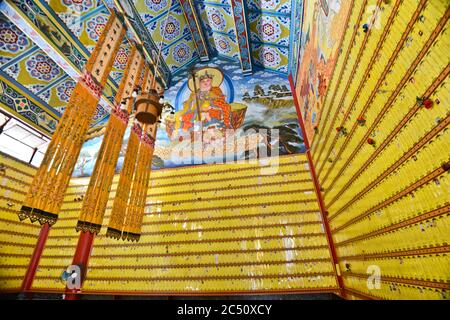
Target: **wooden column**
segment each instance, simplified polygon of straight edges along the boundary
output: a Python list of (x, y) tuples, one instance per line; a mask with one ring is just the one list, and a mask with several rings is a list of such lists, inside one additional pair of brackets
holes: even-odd
[(31, 288), (35, 273), (39, 263), (48, 235), (50, 229), (50, 225), (46, 222), (42, 227), (39, 234), (38, 240), (25, 275), (21, 287), (21, 292), (28, 292)]

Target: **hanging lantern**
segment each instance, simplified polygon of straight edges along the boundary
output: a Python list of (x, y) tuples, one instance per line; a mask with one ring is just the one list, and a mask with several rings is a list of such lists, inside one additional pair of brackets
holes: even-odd
[[(136, 97), (135, 106), (135, 119), (144, 125), (143, 136), (140, 126), (136, 122), (133, 128), (128, 145), (124, 161), (124, 165), (121, 172), (117, 190), (107, 231), (107, 236), (118, 239), (137, 241), (139, 240), (142, 221), (145, 209), (145, 202), (147, 193), (156, 133), (157, 122), (162, 122), (159, 120), (164, 106), (160, 103), (162, 88), (157, 82), (157, 71), (161, 56), (161, 49), (164, 45), (160, 45), (157, 61), (154, 67), (154, 73), (146, 72), (142, 86), (143, 92)], [(166, 22), (170, 12), (170, 8), (166, 15)], [(148, 135), (150, 131), (153, 135)]]
[(160, 96), (154, 88), (148, 91), (150, 92), (145, 92), (139, 95), (136, 100), (135, 104), (136, 108), (136, 112), (135, 117), (138, 121), (144, 124), (154, 124), (162, 113), (163, 105), (159, 102)]

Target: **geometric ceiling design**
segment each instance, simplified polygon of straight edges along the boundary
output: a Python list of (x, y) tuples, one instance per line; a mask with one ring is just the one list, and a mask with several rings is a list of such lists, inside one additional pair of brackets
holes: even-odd
[(46, 134), (52, 133), (56, 127), (57, 122), (61, 114), (57, 111), (48, 105), (49, 100), (55, 101), (57, 96), (55, 92), (56, 87), (67, 80), (67, 76), (56, 63), (52, 60), (38, 47), (19, 29), (0, 12), (0, 74), (1, 78), (0, 87), (0, 104), (7, 107), (9, 111), (14, 113), (30, 124), (38, 126)]
[[(303, 10), (303, 0), (119, 0), (122, 2), (127, 1), (134, 6), (147, 30), (157, 45), (162, 47), (162, 55), (170, 70), (172, 77), (186, 67), (203, 59), (195, 40), (196, 34), (204, 40), (209, 57), (218, 56), (238, 61), (242, 61), (245, 54), (249, 53), (250, 72), (253, 66), (284, 75), (289, 74), (297, 64), (299, 45), (294, 40), (300, 39), (293, 36), (300, 33)], [(241, 20), (235, 7), (239, 4), (243, 5), (244, 16)], [(188, 21), (198, 20), (199, 28), (191, 27)], [(188, 7), (192, 4), (193, 11)]]
[(198, 54), (195, 48), (192, 35), (190, 31), (184, 15), (183, 10), (178, 0), (138, 0), (133, 2), (146, 28), (150, 34), (156, 45), (161, 51), (160, 55), (169, 67), (172, 74), (182, 67), (190, 63), (198, 58)]
[[(97, 32), (101, 34), (102, 26), (98, 22), (95, 26), (91, 21), (100, 21), (104, 17), (108, 18), (109, 12), (101, 1), (97, 2), (83, 1), (83, 7), (70, 7), (76, 10), (68, 10), (68, 6), (58, 6), (59, 1), (13, 1), (30, 20), (28, 25), (12, 11), (3, 10), (8, 17), (0, 12), (0, 104), (7, 109), (48, 136), (52, 134), (60, 117), (64, 110), (75, 84), (72, 70), (80, 73), (98, 38)], [(127, 60), (128, 42), (124, 42), (115, 61), (109, 82), (105, 88), (104, 97), (100, 102), (91, 124), (94, 126), (108, 117), (111, 102), (123, 73), (124, 66)], [(65, 54), (59, 55), (67, 59), (67, 65), (71, 70), (63, 68), (55, 62), (54, 57), (45, 52), (41, 47), (51, 44)], [(32, 27), (28, 31), (37, 35), (35, 28), (39, 29), (41, 37), (32, 39), (22, 30)], [(71, 33), (71, 37), (63, 36), (63, 31), (71, 31), (70, 27), (77, 32), (78, 37)], [(74, 0), (63, 0), (59, 2), (70, 2), (74, 4)], [(55, 19), (53, 24), (49, 23), (51, 17)], [(50, 5), (54, 6), (57, 11), (53, 11)], [(67, 24), (62, 22), (62, 18), (66, 19)], [(83, 29), (75, 28), (75, 24)], [(90, 5), (88, 11), (86, 4)], [(58, 25), (61, 29), (55, 28)]]
[[(47, 135), (53, 132), (75, 85), (75, 78), (80, 74), (106, 24), (111, 10), (115, 9), (123, 13), (128, 27), (126, 37), (121, 45), (92, 124), (98, 125), (107, 119), (130, 52), (130, 39), (142, 44), (147, 61), (158, 62), (157, 73), (167, 88), (170, 84), (171, 78), (190, 66), (200, 61), (207, 61), (216, 56), (240, 62), (243, 74), (250, 74), (259, 67), (283, 75), (292, 73), (295, 80), (299, 56), (299, 42), (303, 11), (303, 0), (9, 0), (0, 2), (0, 51), (0, 104), (9, 108)], [(15, 96), (22, 97), (33, 105), (28, 107), (18, 106)]]

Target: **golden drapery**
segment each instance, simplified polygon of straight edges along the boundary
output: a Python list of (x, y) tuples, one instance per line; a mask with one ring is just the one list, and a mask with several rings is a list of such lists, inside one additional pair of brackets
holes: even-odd
[(120, 239), (121, 237), (126, 214), (127, 213), (128, 201), (130, 195), (130, 191), (133, 180), (134, 173), (139, 150), (139, 144), (142, 134), (142, 128), (136, 121), (133, 125), (128, 142), (124, 161), (120, 175), (116, 193), (107, 230), (106, 235), (113, 238)]
[[(151, 170), (152, 159), (154, 150), (155, 140), (145, 129), (139, 146), (138, 160), (137, 159), (135, 172), (133, 178), (133, 182), (130, 196), (127, 208), (126, 217), (124, 223), (122, 238), (124, 240), (138, 241), (140, 237), (142, 222), (145, 211), (147, 193), (148, 189)], [(156, 135), (156, 125), (154, 131)]]
[[(135, 123), (129, 140), (122, 170), (120, 176), (106, 235), (113, 238), (118, 239), (139, 240), (142, 221), (145, 209), (145, 205), (149, 179), (151, 170), (151, 164), (153, 153), (157, 125), (147, 126), (142, 134), (141, 126)], [(163, 92), (160, 84), (156, 83), (153, 75), (149, 70), (144, 77), (143, 86), (143, 91), (148, 91), (153, 88), (156, 87), (159, 92)], [(147, 134), (152, 129), (152, 135)]]
[(139, 83), (140, 77), (139, 77), (144, 61), (139, 51), (134, 46), (130, 52), (127, 65), (118, 91), (116, 95), (115, 103), (116, 107), (111, 113), (105, 133), (88, 187), (76, 228), (77, 231), (89, 231), (96, 234), (100, 231), (114, 175), (122, 144), (122, 141), (127, 127), (129, 118), (128, 114), (131, 113), (132, 102), (128, 100), (128, 108), (127, 112), (121, 110), (119, 106), (123, 98), (129, 98), (133, 90)]
[(112, 13), (98, 42), (80, 78), (75, 87), (62, 117), (59, 122), (40, 167), (37, 171), (19, 214), (20, 221), (28, 218), (33, 222), (38, 221), (42, 224), (47, 223), (52, 225), (56, 222), (61, 205), (77, 159), (91, 120), (94, 114), (104, 86), (106, 82), (120, 44), (125, 34), (125, 30), (122, 23), (116, 14)]

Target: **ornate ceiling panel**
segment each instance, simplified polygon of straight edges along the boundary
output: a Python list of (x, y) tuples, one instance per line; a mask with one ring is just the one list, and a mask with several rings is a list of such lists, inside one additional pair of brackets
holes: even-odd
[(202, 19), (202, 24), (204, 29), (204, 33), (208, 34), (209, 42), (213, 48), (211, 51), (216, 52), (219, 56), (231, 58), (234, 60), (239, 61), (239, 49), (236, 34), (235, 24), (230, 0), (217, 0), (207, 1), (195, 0), (197, 11)]
[[(273, 72), (287, 75), (297, 63), (299, 46), (294, 35), (299, 36), (303, 11), (303, 0), (182, 0), (183, 4), (187, 1), (194, 4), (196, 16), (200, 22), (201, 32), (207, 44), (210, 56), (216, 55), (241, 62), (243, 73), (251, 73), (253, 64)], [(167, 35), (164, 46), (164, 56), (172, 74), (176, 74), (185, 66), (191, 64), (193, 59), (199, 59), (196, 46), (190, 46), (187, 42), (192, 41), (192, 30), (190, 33), (185, 17), (183, 20), (179, 0), (133, 0), (138, 12), (156, 43), (160, 41), (165, 31)], [(177, 50), (167, 50), (177, 41), (184, 42), (184, 44), (180, 45), (183, 57), (177, 56)], [(172, 4), (167, 28), (163, 28), (170, 2)], [(189, 47), (192, 51), (186, 57), (184, 56)]]
[(160, 55), (172, 74), (184, 66), (199, 58), (196, 47), (194, 43), (193, 38), (184, 14), (183, 9), (178, 0), (135, 0), (134, 4), (139, 15), (157, 47), (161, 51)]
[(248, 18), (250, 26), (250, 35), (252, 46), (252, 54), (255, 64), (270, 70), (287, 74), (289, 67), (289, 51), (292, 40), (293, 28), (291, 16), (291, 1), (271, 0), (255, 1), (257, 0), (247, 0), (248, 10)]
[(288, 73), (288, 63), (289, 49), (278, 46), (269, 45), (262, 43), (252, 43), (252, 54), (256, 65), (263, 67), (267, 69), (281, 73), (286, 74)]
[(72, 32), (75, 37), (77, 37), (87, 50), (92, 51), (96, 43), (106, 24), (109, 14), (108, 10), (101, 0), (45, 0), (49, 6)]
[(233, 58), (233, 59), (238, 61), (239, 59), (239, 49), (237, 44), (234, 39), (228, 36), (220, 34), (214, 33), (213, 34), (213, 38), (215, 47), (219, 55), (221, 56)]
[(198, 60), (198, 55), (194, 43), (193, 43), (191, 34), (187, 34), (187, 36), (179, 41), (173, 43), (169, 46), (167, 46), (163, 49), (162, 54), (163, 58), (169, 66), (170, 70), (174, 74), (184, 66), (188, 65), (194, 61)]
[[(242, 71), (252, 70), (252, 66), (261, 67), (273, 72), (286, 75), (291, 72), (295, 75), (297, 71), (299, 42), (303, 11), (303, 0), (225, 0), (149, 0), (11, 0), (6, 7), (2, 4), (2, 9), (5, 14), (0, 21), (1, 36), (0, 47), (0, 69), (2, 76), (22, 86), (17, 86), (41, 105), (42, 110), (48, 109), (50, 118), (57, 121), (59, 114), (63, 111), (75, 84), (74, 78), (80, 73), (107, 21), (111, 7), (124, 12), (130, 27), (127, 33), (128, 39), (135, 39), (144, 46), (147, 57), (156, 61), (161, 47), (159, 69), (160, 75), (167, 80), (199, 60), (206, 61), (215, 55), (241, 62)], [(128, 58), (130, 47), (129, 41), (124, 41), (114, 64), (108, 84), (104, 92), (104, 100), (100, 106), (94, 124), (105, 120)], [(51, 130), (51, 124), (44, 131)], [(249, 59), (244, 58), (248, 52)]]
[[(8, 16), (0, 14), (0, 70), (1, 90), (0, 97), (2, 106), (18, 116), (45, 134), (52, 134), (75, 85), (74, 79), (81, 70), (89, 53), (88, 47), (90, 42), (86, 42), (87, 46), (80, 42), (83, 38), (77, 39), (59, 18), (63, 17), (67, 19), (68, 12), (65, 6), (57, 6), (58, 2), (52, 0), (47, 2), (13, 2), (13, 5), (18, 5), (21, 10), (16, 13), (12, 5), (3, 10)], [(115, 95), (115, 90), (121, 78), (128, 58), (129, 42), (125, 41), (122, 45), (113, 67), (109, 84), (105, 87), (104, 94), (105, 99), (100, 103), (92, 124), (94, 126), (108, 117), (110, 106), (106, 101), (112, 102)], [(95, 17), (102, 17), (109, 11), (98, 1), (97, 6), (93, 6), (83, 14), (79, 20), (84, 21), (84, 34), (88, 33), (90, 20)], [(49, 5), (53, 5), (58, 12), (53, 12)], [(101, 32), (104, 27), (99, 27), (96, 31)], [(66, 54), (58, 54), (57, 49)], [(58, 55), (49, 55), (54, 51)], [(79, 11), (86, 7), (81, 8), (75, 7)], [(35, 35), (31, 39), (28, 34)], [(25, 103), (22, 97), (29, 101)], [(93, 42), (95, 37), (88, 40)], [(88, 6), (89, 1), (83, 3)], [(63, 7), (67, 11), (60, 11)], [(20, 16), (19, 12), (25, 16)]]
[(52, 60), (38, 47), (18, 28), (2, 14), (0, 14), (0, 104), (9, 111), (40, 130), (46, 134), (51, 134), (55, 128), (60, 115), (55, 109), (50, 107), (47, 103), (51, 96), (50, 87), (64, 80), (67, 76), (61, 68)]

